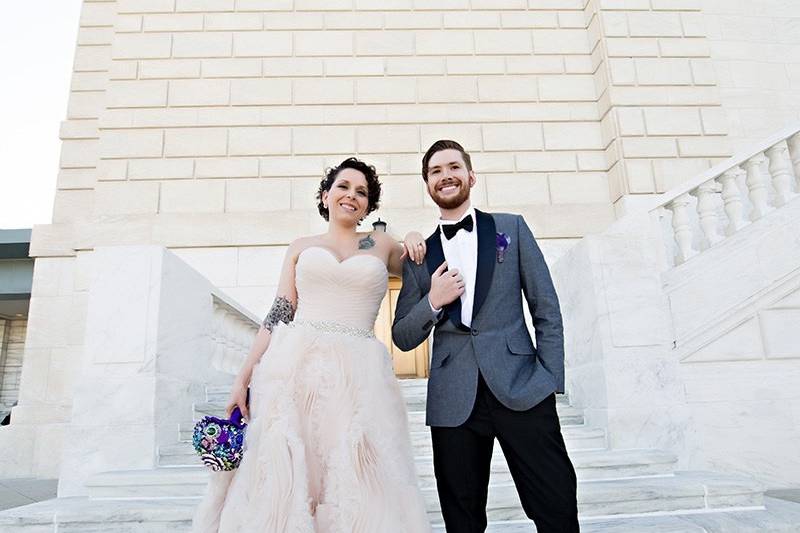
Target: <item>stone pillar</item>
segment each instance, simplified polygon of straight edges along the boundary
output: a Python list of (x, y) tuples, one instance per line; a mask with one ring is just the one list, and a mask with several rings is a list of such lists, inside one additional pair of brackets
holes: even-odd
[(66, 427), (65, 442), (59, 480), (59, 497), (86, 495), (84, 481), (93, 474), (106, 471), (152, 468), (156, 466), (158, 445), (176, 442), (180, 422), (191, 421), (191, 404), (202, 399), (203, 385), (213, 373), (210, 367), (211, 343), (209, 338), (213, 307), (212, 284), (165, 248), (154, 246), (121, 246), (98, 249), (93, 253), (82, 365), (75, 383), (70, 423)]
[(679, 361), (672, 354), (668, 303), (662, 289), (660, 274), (666, 262), (660, 221), (651, 219), (650, 213), (637, 213), (623, 218), (603, 233), (585, 238), (556, 262), (552, 269), (554, 280), (562, 303), (567, 359), (567, 385), (572, 403), (584, 409), (588, 425), (607, 428), (610, 448), (659, 448), (678, 452), (683, 448), (687, 414), (679, 372)]
[(31, 237), (30, 256), (35, 259), (34, 276), (18, 404), (12, 413), (12, 425), (0, 430), (0, 447), (8, 453), (0, 465), (0, 475), (7, 477), (39, 476), (52, 478), (58, 476), (63, 429), (69, 420), (72, 398), (72, 383), (82, 351), (86, 293), (81, 286), (85, 269), (77, 244), (94, 212), (94, 198), (98, 167), (98, 124), (105, 107), (105, 95), (111, 63), (111, 51), (118, 6), (116, 0), (83, 0), (66, 119), (59, 130), (62, 143), (52, 224), (34, 226)]

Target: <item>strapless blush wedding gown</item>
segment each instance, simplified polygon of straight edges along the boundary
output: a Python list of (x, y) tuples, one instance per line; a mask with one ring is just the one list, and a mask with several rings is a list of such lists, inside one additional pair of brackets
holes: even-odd
[(268, 349), (254, 370), (251, 382), (251, 422), (246, 432), (244, 457), (237, 471), (212, 473), (208, 489), (194, 516), (193, 532), (302, 533), (410, 533), (431, 531), (414, 468), (405, 406), (387, 349), (372, 333), (379, 307), (387, 289), (387, 269), (379, 257), (363, 253), (339, 262), (327, 249), (314, 246), (301, 251), (296, 266), (297, 309), (293, 323), (275, 326)]

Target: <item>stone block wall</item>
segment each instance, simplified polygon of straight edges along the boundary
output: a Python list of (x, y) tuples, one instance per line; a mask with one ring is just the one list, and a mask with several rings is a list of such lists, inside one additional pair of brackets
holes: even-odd
[(729, 125), (731, 144), (738, 151), (784, 127), (800, 122), (800, 8), (800, 4), (791, 0), (702, 0), (703, 20), (722, 102)]
[(702, 4), (699, 0), (666, 1), (654, 0), (591, 0), (587, 7), (589, 33), (595, 45), (593, 58), (597, 64), (598, 104), (604, 135), (608, 142), (609, 178), (614, 200), (626, 195), (661, 193), (691, 178), (731, 154), (727, 139), (727, 125), (718, 90), (707, 38), (703, 26)]

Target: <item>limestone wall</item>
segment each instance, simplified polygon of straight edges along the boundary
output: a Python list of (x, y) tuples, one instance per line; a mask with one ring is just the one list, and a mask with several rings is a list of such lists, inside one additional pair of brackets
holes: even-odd
[(53, 226), (39, 229), (33, 243), (41, 254), (58, 254), (105, 244), (157, 242), (172, 247), (284, 244), (296, 235), (319, 229), (318, 219), (299, 216), (313, 209), (313, 193), (323, 168), (353, 153), (376, 164), (386, 180), (382, 215), (400, 232), (433, 219), (433, 209), (418, 178), (420, 153), (437, 137), (456, 137), (473, 153), (480, 177), (474, 203), (494, 210), (529, 205), (528, 216), (542, 238), (575, 238), (607, 226), (614, 219), (612, 204), (623, 195), (661, 191), (727, 154), (724, 125), (697, 2), (550, 0), (544, 2), (459, 0), (374, 2), (367, 0), (268, 2), (256, 0), (116, 2), (87, 0), (84, 4), (69, 111), (61, 133), (64, 141)]
[(800, 121), (800, 11), (798, 2), (790, 0), (702, 0), (705, 27), (722, 103), (729, 123), (731, 142), (736, 151), (784, 127)]

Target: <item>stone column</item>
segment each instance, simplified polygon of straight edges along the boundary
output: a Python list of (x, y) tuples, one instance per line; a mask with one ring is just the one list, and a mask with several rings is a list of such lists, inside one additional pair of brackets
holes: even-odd
[(621, 219), (602, 234), (586, 237), (553, 265), (552, 272), (562, 306), (568, 369), (567, 376), (571, 402), (584, 409), (588, 425), (607, 428), (610, 448), (658, 448), (679, 452), (683, 446), (686, 411), (677, 358), (672, 354), (668, 303), (662, 289), (661, 272), (666, 263), (663, 232), (659, 220), (647, 213), (637, 213)]
[(191, 421), (191, 404), (202, 399), (204, 384), (212, 374), (209, 330), (212, 323), (212, 284), (165, 248), (154, 246), (121, 246), (96, 249), (93, 256), (88, 300), (83, 361), (75, 386), (70, 422), (65, 429), (69, 444), (65, 444), (59, 479), (59, 497), (86, 495), (84, 481), (93, 474), (106, 471), (144, 469), (156, 466), (158, 445), (176, 442), (180, 422)]

